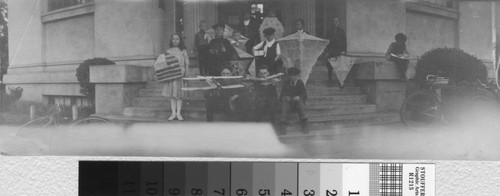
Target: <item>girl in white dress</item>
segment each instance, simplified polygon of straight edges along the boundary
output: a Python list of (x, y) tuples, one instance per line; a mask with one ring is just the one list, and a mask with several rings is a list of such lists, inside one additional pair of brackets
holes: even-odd
[[(162, 96), (169, 97), (170, 99), (172, 113), (168, 120), (172, 120), (177, 119), (182, 121), (184, 119), (181, 115), (182, 104), (182, 100), (185, 95), (181, 89), (182, 85), (182, 78), (179, 78), (168, 82), (165, 84), (162, 92)], [(179, 64), (181, 71), (182, 77), (185, 77), (189, 74), (189, 59), (187, 53), (186, 48), (183, 41), (178, 34), (174, 34), (171, 37), (170, 45), (169, 43), (170, 48), (166, 50), (166, 53), (175, 56), (179, 62)]]

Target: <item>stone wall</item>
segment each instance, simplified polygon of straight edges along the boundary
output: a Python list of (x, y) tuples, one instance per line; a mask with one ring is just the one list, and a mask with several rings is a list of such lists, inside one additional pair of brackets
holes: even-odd
[(347, 15), (346, 20), (346, 28), (348, 48), (348, 53), (359, 54), (363, 54), (380, 55), (385, 53), (389, 45), (394, 39), (394, 35), (401, 32), (405, 32), (406, 28), (405, 13), (405, 5), (404, 1), (384, 0), (347, 0), (346, 11)]
[(42, 40), (42, 30), (43, 26), (40, 18), (41, 8), (40, 1), (26, 0), (19, 0), (17, 1), (12, 1), (8, 3), (9, 19), (9, 53), (10, 67), (17, 67), (38, 65), (42, 62), (43, 56), (42, 49), (43, 51)]
[(466, 52), (475, 56), (481, 60), (487, 65), (490, 79), (494, 77), (494, 68), (493, 63), (494, 55), (493, 51), (494, 47), (493, 38), (493, 28), (494, 28), (492, 12), (493, 13), (492, 5), (494, 4), (490, 1), (461, 1), (460, 6), (459, 35), (459, 47)]
[(456, 43), (458, 38), (456, 29), (457, 20), (453, 18), (438, 17), (420, 12), (412, 11), (407, 9), (406, 20), (406, 29), (408, 40), (407, 39), (408, 52), (413, 56), (420, 56), (424, 53), (434, 48), (449, 47), (456, 47)]

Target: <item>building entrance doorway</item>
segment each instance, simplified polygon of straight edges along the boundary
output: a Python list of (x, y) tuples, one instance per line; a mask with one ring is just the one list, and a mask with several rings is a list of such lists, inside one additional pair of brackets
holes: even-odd
[(237, 27), (245, 11), (252, 12), (252, 16), (262, 20), (271, 10), (275, 12), (277, 18), (282, 21), (283, 12), (281, 7), (281, 2), (274, 0), (248, 0), (244, 1), (226, 1), (218, 3), (218, 21), (227, 25), (233, 28)]

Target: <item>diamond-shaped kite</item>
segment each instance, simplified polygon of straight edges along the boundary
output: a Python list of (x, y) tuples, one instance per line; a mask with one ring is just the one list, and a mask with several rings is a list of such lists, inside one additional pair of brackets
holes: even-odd
[(298, 32), (285, 37), (278, 40), (280, 46), (281, 52), (284, 58), (284, 64), (287, 68), (291, 67), (295, 67), (300, 68), (301, 72), (300, 79), (306, 84), (312, 69), (316, 62), (318, 57), (319, 57), (329, 42), (328, 40), (321, 39), (305, 33), (300, 33)]
[(262, 41), (265, 40), (264, 33), (263, 35), (263, 30), (267, 28), (274, 28), (275, 30), (275, 39), (277, 40), (283, 37), (284, 29), (283, 25), (282, 24), (278, 19), (277, 17), (265, 17), (259, 29), (260, 35), (260, 37)]
[(342, 55), (341, 56), (330, 58), (329, 57), (328, 61), (331, 65), (332, 66), (334, 71), (341, 86), (341, 88), (344, 84), (344, 82), (355, 61), (355, 58)]

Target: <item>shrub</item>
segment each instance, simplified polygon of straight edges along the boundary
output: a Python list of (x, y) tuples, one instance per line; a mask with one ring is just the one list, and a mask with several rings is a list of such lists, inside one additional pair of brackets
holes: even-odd
[(79, 118), (89, 117), (90, 115), (95, 113), (95, 109), (92, 107), (79, 107), (78, 110)]
[(451, 83), (455, 82), (462, 81), (474, 82), (478, 79), (482, 81), (486, 81), (487, 73), (486, 66), (478, 59), (472, 55), (469, 54), (460, 49), (454, 48), (438, 48), (426, 52), (417, 62), (415, 79), (418, 85), (421, 87), (425, 86), (425, 80), (427, 75), (431, 74), (449, 78)]
[(10, 87), (9, 89), (10, 93), (5, 93), (7, 92), (0, 91), (0, 100), (1, 100), (0, 104), (0, 108), (5, 108), (9, 109), (8, 107), (12, 105), (14, 103), (21, 98), (23, 90), (21, 87)]
[[(27, 101), (19, 101), (11, 105), (10, 105), (8, 114), (15, 116), (22, 117), (22, 120), (15, 121), (20, 123), (12, 123), (14, 124), (25, 123), (29, 121), (30, 109), (31, 105), (35, 107), (35, 118), (38, 118), (46, 116), (51, 115), (57, 112), (55, 105), (44, 104), (39, 102)], [(70, 106), (60, 105), (61, 112), (55, 116), (59, 123), (66, 124), (71, 123), (73, 119), (72, 118), (72, 107)], [(78, 118), (90, 117), (90, 115), (95, 113), (94, 107), (78, 107)]]
[(114, 65), (115, 63), (105, 58), (93, 58), (95, 59), (90, 59), (86, 60), (80, 64), (77, 70), (76, 76), (79, 82), (80, 87), (80, 93), (86, 96), (87, 99), (90, 100), (92, 107), (94, 107), (95, 95), (95, 85), (91, 83), (90, 84), (89, 77), (89, 67), (93, 65)]

